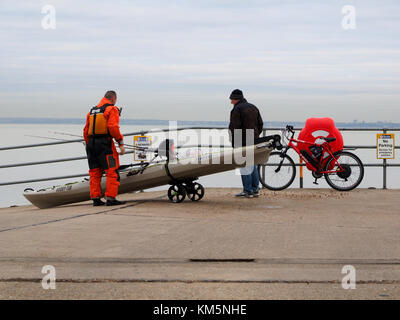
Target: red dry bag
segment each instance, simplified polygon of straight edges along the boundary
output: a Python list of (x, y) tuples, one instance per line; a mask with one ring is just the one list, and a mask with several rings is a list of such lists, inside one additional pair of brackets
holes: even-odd
[[(317, 138), (321, 136), (326, 137), (333, 137), (337, 139), (330, 143), (333, 152), (335, 152), (343, 150), (343, 138), (341, 133), (336, 127), (333, 119), (329, 118), (310, 118), (307, 119), (304, 127), (299, 134), (298, 139), (304, 141), (312, 143), (322, 144), (325, 141)], [(323, 165), (321, 169), (324, 169), (325, 163), (329, 158), (329, 154), (326, 152), (323, 154), (317, 151), (321, 151), (318, 147), (303, 143), (298, 143), (298, 147), (301, 153), (307, 152), (311, 156), (318, 161), (322, 156), (323, 160)], [(312, 166), (307, 162), (307, 168), (312, 170)], [(332, 167), (335, 165), (332, 163)], [(330, 170), (333, 168), (327, 168)]]

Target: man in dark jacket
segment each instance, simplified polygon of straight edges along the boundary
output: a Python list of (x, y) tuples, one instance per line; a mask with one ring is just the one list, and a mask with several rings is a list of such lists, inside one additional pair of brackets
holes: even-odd
[[(231, 111), (229, 128), (232, 145), (234, 148), (254, 144), (256, 138), (258, 138), (262, 131), (263, 127), (263, 121), (258, 108), (254, 105), (247, 102), (243, 95), (242, 91), (238, 89), (234, 89), (229, 98), (234, 106)], [(259, 195), (259, 179), (257, 167), (253, 165), (241, 169), (240, 168), (243, 186), (243, 191), (235, 196), (239, 197), (253, 197)]]

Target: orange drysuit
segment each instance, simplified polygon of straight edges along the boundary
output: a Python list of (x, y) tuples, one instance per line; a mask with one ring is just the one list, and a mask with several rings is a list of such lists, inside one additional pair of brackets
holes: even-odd
[(106, 98), (102, 98), (98, 105), (90, 110), (87, 116), (86, 124), (83, 133), (86, 144), (86, 150), (89, 164), (90, 186), (90, 196), (92, 199), (102, 197), (101, 182), (103, 172), (105, 170), (107, 179), (105, 197), (115, 198), (118, 194), (119, 180), (119, 175), (117, 170), (119, 167), (119, 156), (113, 141), (114, 138), (121, 146), (123, 143), (123, 136), (120, 132), (119, 127), (119, 109), (115, 106)]

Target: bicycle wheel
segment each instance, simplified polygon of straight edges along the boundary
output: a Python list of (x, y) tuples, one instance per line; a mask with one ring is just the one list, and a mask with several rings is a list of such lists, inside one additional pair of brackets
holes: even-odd
[[(337, 172), (331, 174), (325, 173), (324, 175), (327, 182), (331, 187), (337, 190), (342, 191), (349, 191), (355, 188), (360, 184), (363, 179), (364, 175), (364, 167), (361, 161), (357, 156), (352, 153), (344, 151), (339, 153), (335, 154), (337, 161), (333, 158), (328, 160), (325, 167), (325, 171), (331, 171), (335, 170)], [(343, 169), (343, 170), (339, 169), (338, 162)], [(333, 169), (329, 170), (332, 165)], [(334, 166), (332, 162), (335, 162)]]
[[(258, 170), (261, 184), (268, 189), (277, 191), (282, 190), (287, 188), (291, 185), (295, 178), (296, 174), (296, 169), (295, 164), (291, 157), (286, 154), (282, 154), (281, 152), (271, 152), (267, 163), (258, 165)], [(279, 167), (282, 162), (281, 168)]]

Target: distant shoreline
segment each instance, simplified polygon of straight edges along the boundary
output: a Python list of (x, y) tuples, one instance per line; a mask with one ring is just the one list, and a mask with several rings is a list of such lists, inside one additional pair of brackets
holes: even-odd
[[(61, 124), (84, 125), (85, 119), (71, 118), (22, 118), (7, 117), (3, 118), (0, 118), (0, 124)], [(396, 128), (400, 128), (400, 123), (386, 122), (363, 122), (354, 121), (352, 122), (336, 122), (336, 126), (342, 128)], [(170, 120), (142, 119), (121, 119), (121, 125), (135, 125), (168, 126)], [(177, 121), (178, 126), (205, 126), (228, 127), (228, 121)], [(264, 122), (264, 127), (284, 127), (288, 124), (298, 127), (303, 127), (305, 122), (277, 121), (271, 121), (269, 122)]]

